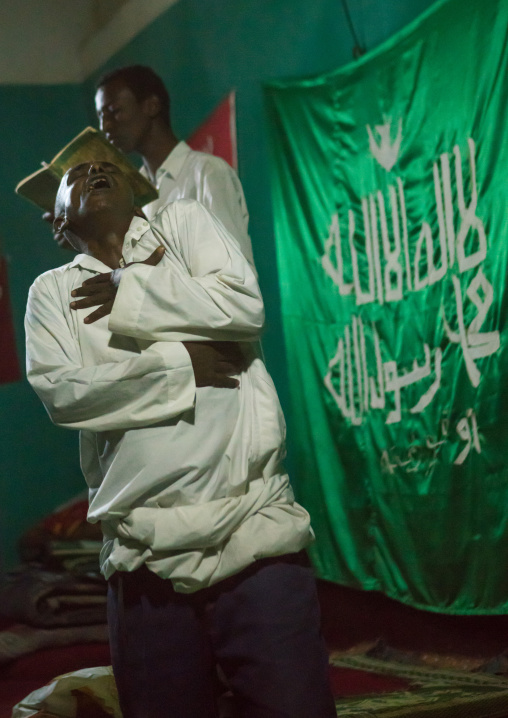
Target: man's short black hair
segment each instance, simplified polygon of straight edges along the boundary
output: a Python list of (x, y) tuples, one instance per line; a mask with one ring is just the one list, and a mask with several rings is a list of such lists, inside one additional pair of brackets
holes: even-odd
[(131, 65), (118, 68), (102, 75), (96, 83), (95, 88), (97, 90), (113, 81), (121, 81), (132, 91), (139, 103), (151, 95), (156, 95), (159, 99), (161, 106), (161, 119), (170, 127), (170, 101), (169, 94), (161, 79), (150, 67), (139, 65)]

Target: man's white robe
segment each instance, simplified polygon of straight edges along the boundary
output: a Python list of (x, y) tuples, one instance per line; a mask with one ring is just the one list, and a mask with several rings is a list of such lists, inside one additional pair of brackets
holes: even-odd
[[(187, 593), (212, 584), (243, 569), (258, 558), (299, 551), (313, 538), (307, 512), (295, 502), (283, 465), (285, 426), (274, 385), (255, 349), (264, 321), (263, 303), (255, 275), (228, 230), (199, 203), (183, 199), (162, 210), (152, 224), (135, 217), (125, 238), (123, 254), (126, 263), (143, 261), (161, 244), (167, 251), (157, 267), (139, 264), (124, 269), (111, 315), (87, 326), (82, 319), (94, 309), (70, 310), (71, 291), (96, 274), (111, 269), (88, 255), (80, 254), (70, 263), (39, 276), (30, 290), (26, 319), (28, 378), (56, 424), (81, 430), (81, 463), (90, 492), (89, 521), (101, 521), (105, 539), (101, 560), (102, 571), (107, 578), (116, 570), (133, 571), (144, 563), (156, 574), (171, 579), (176, 590)], [(196, 340), (239, 341), (250, 362), (247, 370), (240, 375), (240, 389), (196, 388), (189, 355), (181, 342)]]

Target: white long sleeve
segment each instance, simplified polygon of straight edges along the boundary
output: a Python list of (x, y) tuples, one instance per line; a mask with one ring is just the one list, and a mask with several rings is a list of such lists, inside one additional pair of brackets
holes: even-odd
[(233, 169), (226, 165), (227, 171), (221, 166), (214, 165), (209, 171), (201, 175), (197, 199), (203, 204), (222, 222), (225, 227), (236, 239), (244, 255), (252, 268), (254, 265), (251, 242), (248, 232), (248, 224), (249, 218), (240, 181)]
[(122, 254), (126, 262), (142, 262), (162, 243), (167, 251), (157, 267), (140, 264), (125, 268), (111, 316), (86, 325), (83, 321), (92, 309), (70, 310), (71, 292), (92, 276), (110, 271), (103, 263), (87, 254), (79, 255), (69, 264), (49, 271), (36, 280), (30, 292), (26, 318), (28, 378), (56, 424), (83, 430), (80, 443), (81, 465), (90, 490), (89, 521), (101, 523), (105, 537), (100, 563), (106, 579), (116, 570), (134, 571), (143, 564), (184, 592), (195, 591), (242, 570), (257, 559), (301, 550), (312, 538), (308, 513), (295, 502), (283, 465), (285, 425), (275, 388), (261, 359), (253, 356), (239, 378), (239, 388), (196, 387), (189, 354), (180, 340), (227, 339), (235, 341), (257, 339), (263, 323), (263, 307), (257, 281), (233, 237), (201, 204), (182, 200), (163, 209), (153, 225), (136, 216), (125, 237)]
[[(132, 341), (133, 350), (122, 353), (129, 358), (84, 366), (83, 355), (72, 331), (75, 317), (61, 303), (59, 293), (52, 290), (52, 277), (47, 275), (39, 278), (30, 290), (25, 324), (27, 343), (27, 373), (29, 381), (43, 402), (54, 423), (69, 428), (99, 431), (147, 426), (176, 416), (192, 407), (195, 395), (194, 376), (188, 353), (181, 343), (156, 343), (140, 352)], [(101, 331), (98, 325), (82, 326), (92, 332)], [(82, 323), (84, 313), (78, 319)]]
[[(141, 339), (156, 341), (212, 340), (257, 341), (264, 323), (264, 308), (256, 277), (234, 240), (224, 226), (199, 203), (181, 199), (159, 214), (152, 225), (152, 243), (154, 235), (166, 249), (171, 262), (153, 267), (141, 263), (128, 267), (123, 273), (109, 322), (109, 328), (112, 332)], [(147, 257), (153, 247), (147, 246)]]

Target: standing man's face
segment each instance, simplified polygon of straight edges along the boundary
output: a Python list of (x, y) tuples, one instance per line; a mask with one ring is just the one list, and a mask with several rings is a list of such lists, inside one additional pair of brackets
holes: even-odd
[(114, 80), (98, 89), (95, 98), (96, 110), (101, 129), (112, 144), (124, 152), (128, 153), (139, 150), (148, 131), (152, 119), (147, 101), (139, 102), (134, 94), (123, 82)]

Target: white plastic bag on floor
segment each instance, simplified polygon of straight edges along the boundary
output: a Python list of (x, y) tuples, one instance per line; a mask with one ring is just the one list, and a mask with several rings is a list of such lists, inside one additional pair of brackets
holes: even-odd
[(118, 696), (111, 666), (83, 669), (57, 677), (48, 684), (32, 692), (14, 707), (12, 713), (12, 718), (123, 718), (118, 703)]

